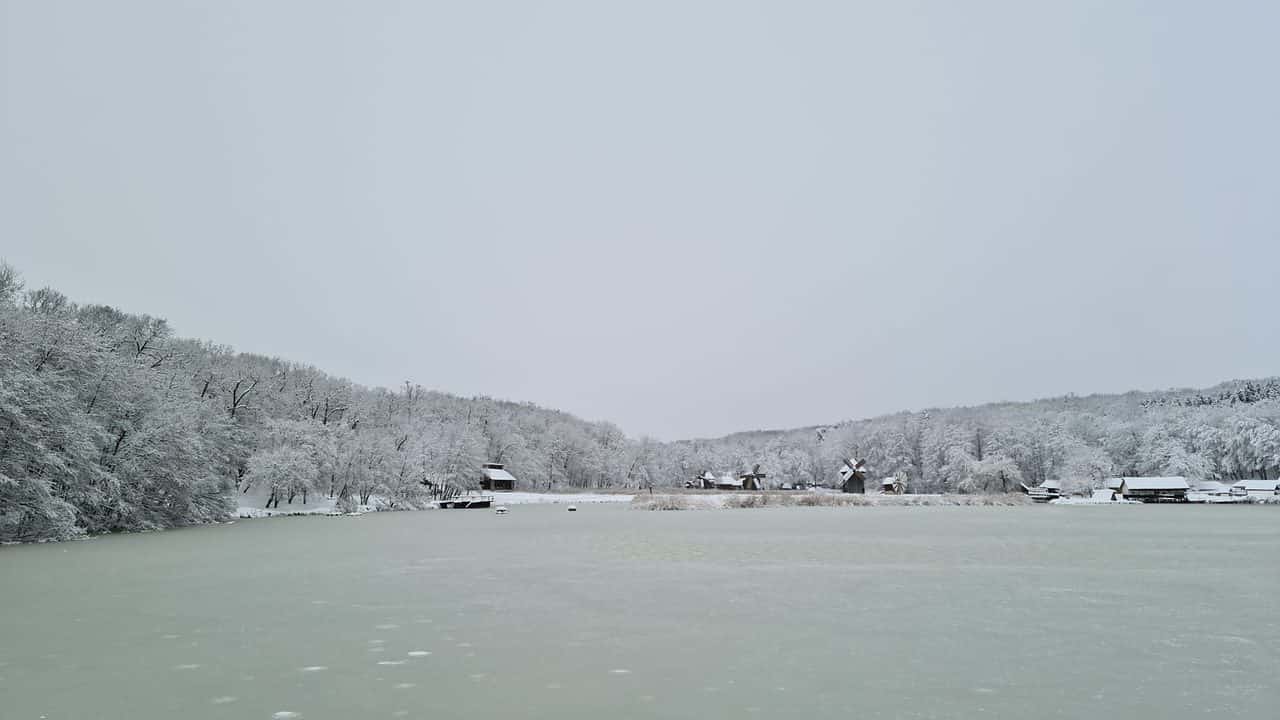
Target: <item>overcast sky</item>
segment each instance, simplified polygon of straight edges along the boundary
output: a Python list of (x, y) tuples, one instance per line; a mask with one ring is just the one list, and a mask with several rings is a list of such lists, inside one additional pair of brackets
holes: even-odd
[(369, 385), (413, 381), (444, 391), (533, 401), (665, 439), (821, 423), (906, 409), (1054, 395), (1198, 385), (1280, 372), (1280, 92), (1280, 4), (1272, 2), (598, 2), (233, 2), (0, 0), (0, 257), (21, 268), (30, 284), (55, 286), (75, 298), (168, 317), (180, 333), (305, 362)]

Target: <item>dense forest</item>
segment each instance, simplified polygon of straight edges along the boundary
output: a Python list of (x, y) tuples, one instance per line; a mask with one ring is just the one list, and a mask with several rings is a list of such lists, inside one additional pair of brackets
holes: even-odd
[(103, 305), (78, 305), (53, 288), (25, 289), (18, 271), (0, 262), (0, 540), (58, 539), (85, 533), (161, 528), (224, 519), (251, 488), (276, 506), (322, 492), (348, 507), (375, 501), (388, 508), (418, 508), (430, 499), (472, 487), (481, 461), (505, 462), (525, 489), (673, 487), (702, 472), (735, 473), (759, 463), (771, 482), (833, 483), (842, 457), (866, 458), (875, 477), (895, 475), (913, 492), (993, 492), (1055, 477), (1081, 490), (1115, 474), (1176, 474), (1196, 478), (1266, 477), (1280, 471), (1280, 379), (1233, 382), (1207, 390), (1082, 397), (916, 412), (789, 431), (753, 431), (716, 439), (665, 443), (628, 437), (617, 427), (525, 403), (450, 395), (407, 382), (396, 388), (367, 388), (306, 365), (177, 336), (163, 318), (131, 314)]

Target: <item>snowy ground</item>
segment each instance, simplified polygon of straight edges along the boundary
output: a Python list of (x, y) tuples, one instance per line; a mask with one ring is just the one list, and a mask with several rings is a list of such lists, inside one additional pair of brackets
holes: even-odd
[[(342, 515), (335, 507), (336, 501), (322, 493), (309, 495), (307, 503), (301, 502), (301, 498), (296, 498), (292, 504), (282, 503), (279, 508), (266, 509), (267, 494), (252, 491), (238, 496), (238, 507), (235, 514), (237, 518), (261, 518), (281, 516), (312, 515)], [(627, 503), (633, 501), (633, 494), (605, 493), (547, 493), (525, 492), (499, 492), (492, 494), (496, 505), (552, 504)], [(361, 506), (357, 512), (373, 512), (382, 509), (390, 509), (388, 503), (378, 496), (372, 496), (369, 505)], [(491, 493), (478, 493), (486, 496)]]
[(494, 493), (495, 504), (502, 505), (537, 504), (559, 503), (568, 504), (611, 503), (630, 503), (635, 495), (630, 494), (610, 493), (542, 493), (517, 491), (515, 492), (502, 492)]
[(1100, 499), (1096, 499), (1089, 497), (1067, 497), (1052, 500), (1047, 504), (1058, 505), (1136, 505), (1143, 504), (1137, 501), (1121, 499), (1116, 500)]
[[(270, 493), (252, 487), (248, 493), (237, 495), (237, 509), (234, 515), (239, 518), (261, 518), (281, 516), (312, 515), (337, 515), (344, 514), (336, 509), (336, 498), (330, 498), (324, 493), (312, 493), (308, 495), (308, 502), (302, 502), (301, 496), (294, 499), (293, 503), (286, 503), (282, 501), (279, 507), (265, 508)], [(383, 509), (387, 504), (380, 498), (376, 496), (370, 498), (370, 505), (359, 506), (357, 512), (371, 512)]]

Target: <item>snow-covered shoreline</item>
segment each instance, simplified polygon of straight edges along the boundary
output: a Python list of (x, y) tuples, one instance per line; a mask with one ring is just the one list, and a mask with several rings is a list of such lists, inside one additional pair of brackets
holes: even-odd
[(708, 510), (775, 507), (897, 507), (920, 506), (969, 507), (980, 506), (1017, 506), (1030, 505), (1031, 501), (1025, 495), (1018, 493), (988, 495), (932, 494), (911, 494), (901, 495), (870, 493), (864, 494), (850, 494), (827, 492), (781, 492), (729, 493), (669, 493), (635, 496), (632, 507), (645, 510)]
[[(437, 509), (433, 501), (422, 501), (422, 507), (413, 507), (393, 504), (388, 499), (378, 496), (371, 497), (369, 504), (359, 506), (355, 512), (346, 513), (336, 508), (336, 500), (323, 496), (306, 504), (299, 503), (295, 505), (286, 504), (278, 508), (268, 508), (240, 505), (233, 514), (240, 519), (254, 519), (295, 516), (333, 516), (352, 515), (383, 511), (408, 511)], [(544, 493), (516, 491), (492, 493), (494, 505), (571, 504), (631, 503), (635, 495), (627, 493)]]

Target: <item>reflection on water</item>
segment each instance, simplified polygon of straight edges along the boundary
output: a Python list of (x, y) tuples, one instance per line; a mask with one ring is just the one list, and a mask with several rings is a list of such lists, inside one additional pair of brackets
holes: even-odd
[(666, 718), (781, 717), (1275, 717), (1279, 660), (1280, 516), (1274, 508), (796, 508), (660, 513), (587, 505), (577, 513), (522, 506), (500, 520), (485, 512), (380, 514), (354, 518), (294, 518), (0, 551), (0, 698), (7, 718), (296, 718), (443, 717)]

